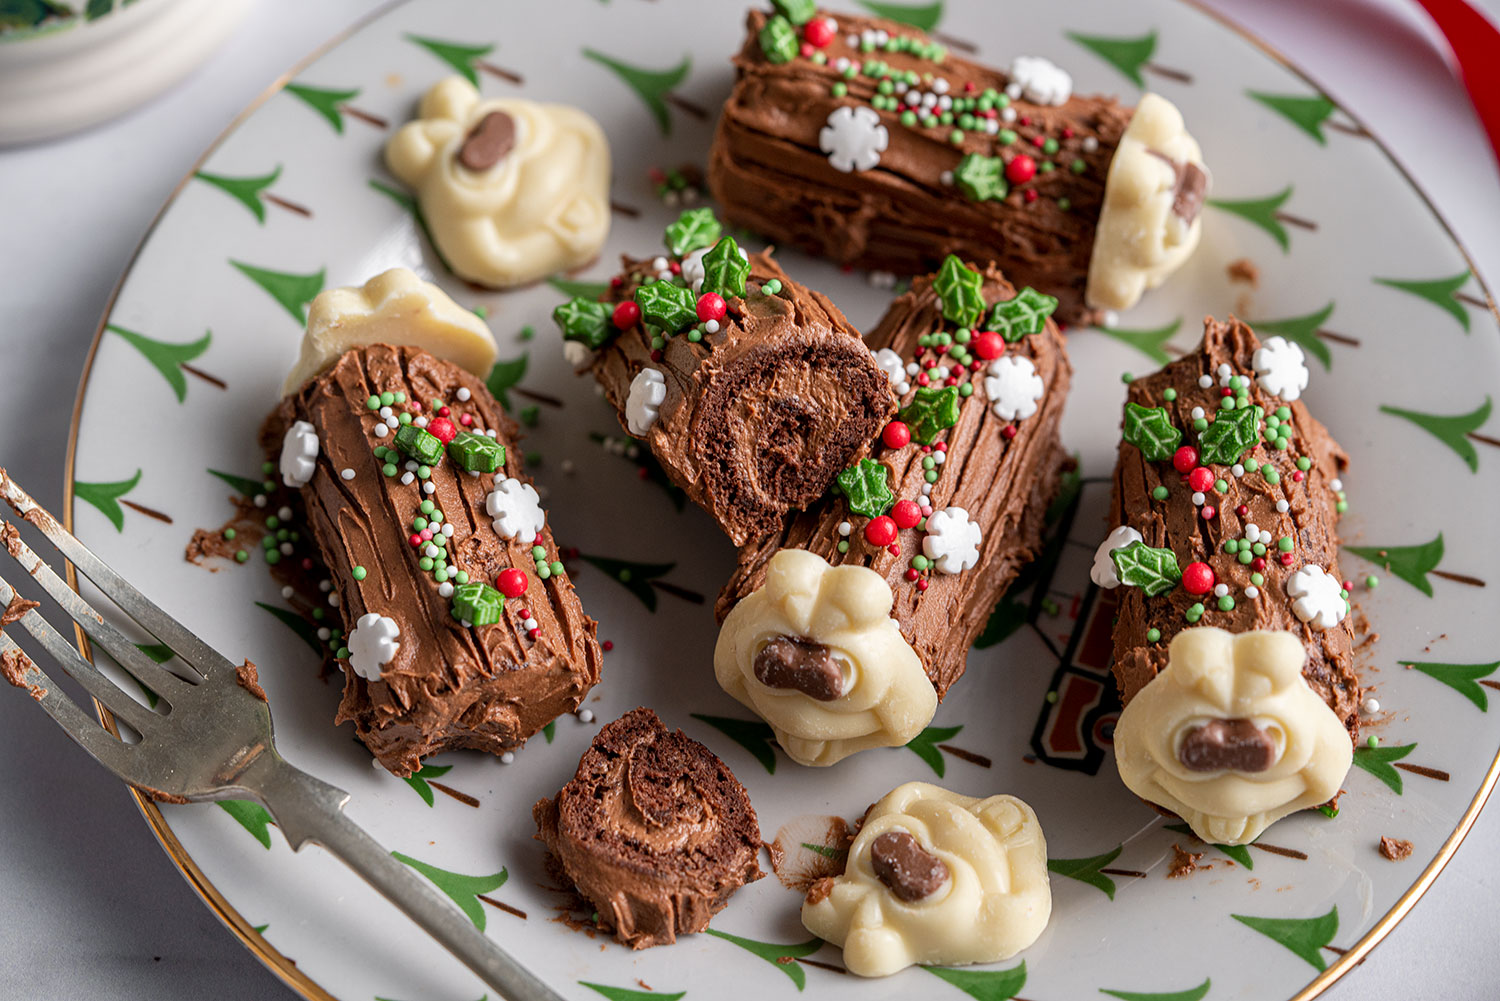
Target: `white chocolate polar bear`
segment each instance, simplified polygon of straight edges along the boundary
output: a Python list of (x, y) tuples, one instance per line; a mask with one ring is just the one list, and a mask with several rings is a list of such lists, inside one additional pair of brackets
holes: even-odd
[[(507, 98), (481, 100), (476, 88), (456, 75), (437, 84), (423, 97), (417, 119), (402, 126), (385, 147), (386, 164), (394, 175), (414, 190), (436, 247), (457, 275), (487, 286), (501, 288), (529, 283), (588, 263), (598, 255), (610, 228), (610, 152), (601, 127), (585, 113), (572, 107)], [(488, 140), (466, 148), (471, 137)]]
[[(894, 601), (889, 585), (876, 571), (857, 566), (832, 567), (817, 555), (800, 550), (783, 550), (770, 559), (763, 587), (739, 602), (724, 621), (714, 652), (715, 675), (723, 689), (770, 724), (780, 745), (794, 761), (806, 765), (830, 765), (861, 749), (907, 744), (930, 722), (936, 712), (937, 696), (918, 658), (889, 614)], [(773, 687), (757, 677), (757, 664), (765, 676), (764, 652), (780, 647), (800, 653), (815, 649), (825, 670), (838, 672), (824, 699), (790, 686)]]
[(1115, 310), (1133, 307), (1145, 290), (1157, 287), (1186, 261), (1198, 243), (1201, 231), (1200, 209), (1210, 181), (1198, 144), (1186, 130), (1181, 113), (1166, 99), (1150, 93), (1143, 95), (1111, 161), (1087, 279), (1085, 299), (1090, 308)]
[[(1199, 837), (1211, 843), (1238, 845), (1252, 842), (1272, 823), (1290, 813), (1323, 803), (1335, 796), (1352, 763), (1352, 744), (1345, 726), (1301, 677), (1305, 651), (1297, 635), (1283, 631), (1255, 631), (1237, 635), (1210, 626), (1181, 631), (1171, 642), (1168, 666), (1142, 689), (1123, 710), (1114, 734), (1115, 757), (1122, 780), (1133, 793), (1182, 817)], [(1241, 742), (1237, 748), (1214, 744), (1205, 753), (1201, 735), (1228, 724), (1238, 729)], [(1213, 767), (1237, 756), (1247, 762), (1259, 756), (1250, 768)]]
[[(962, 796), (928, 783), (911, 782), (894, 789), (871, 808), (849, 852), (846, 873), (821, 886), (815, 885), (802, 909), (802, 922), (814, 934), (843, 948), (845, 967), (861, 976), (885, 976), (911, 965), (991, 962), (1006, 959), (1034, 943), (1050, 917), (1051, 901), (1045, 840), (1035, 813), (1023, 801), (1004, 794), (981, 799)], [(893, 832), (910, 835), (924, 854), (938, 860), (936, 888), (925, 896), (911, 900), (890, 871), (877, 866), (875, 845)]]

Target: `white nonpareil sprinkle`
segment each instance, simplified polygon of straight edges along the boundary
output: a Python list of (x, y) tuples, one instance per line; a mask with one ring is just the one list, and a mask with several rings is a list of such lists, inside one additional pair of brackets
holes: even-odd
[(923, 482), (920, 488), (921, 492), (924, 497), (930, 495), (932, 488), (932, 484)]
[(267, 500), (265, 494), (259, 494), (254, 499), (254, 503), (257, 508), (264, 508), (267, 504)]
[(1001, 111), (1001, 120), (1007, 123), (1011, 123), (1015, 122), (1018, 116), (1017, 112), (1014, 106), (1008, 106)]
[[(839, 57), (834, 64), (834, 68), (841, 73), (850, 66), (850, 60), (846, 57)], [(849, 36), (850, 40), (849, 44), (856, 47), (859, 41), (853, 36)]]
[(1363, 702), (1361, 708), (1365, 714), (1373, 714), (1379, 712), (1380, 708), (1380, 702), (1372, 696), (1366, 698)]
[[(496, 437), (496, 433), (495, 429), (488, 429), (484, 432), (487, 437), (494, 438)], [(603, 385), (596, 382), (595, 387), (597, 391), (596, 395), (602, 395), (603, 391)]]
[(395, 417), (391, 417), (386, 419), (385, 423), (387, 427), (394, 430), (399, 428), (400, 424), (399, 419)]
[(451, 597), (455, 587), (450, 583), (445, 581), (439, 587), (438, 592), (441, 597), (446, 598)]
[(320, 592), (326, 593), (330, 591), (332, 587), (331, 580), (325, 579), (320, 581), (318, 585)]
[(1330, 482), (1330, 488), (1335, 491), (1338, 491), (1343, 489), (1342, 479), (1336, 478)]
[(1262, 544), (1266, 545), (1270, 545), (1273, 540), (1273, 536), (1269, 530), (1261, 530), (1258, 537), (1258, 541)]
[(326, 627), (322, 627), (317, 630), (317, 635), (319, 639), (326, 642), (330, 639), (331, 635), (330, 629)]
[(390, 406), (384, 406), (379, 409), (378, 414), (381, 419), (385, 420), (391, 418), (394, 412)]
[(709, 334), (716, 334), (720, 329), (720, 323), (716, 320), (707, 320), (703, 325), (704, 331)]
[(935, 93), (928, 92), (921, 95), (921, 103), (923, 107), (931, 108), (937, 105), (938, 97)]
[(511, 765), (515, 760), (515, 756), (513, 752), (507, 751), (500, 756), (500, 762), (504, 765)]
[(538, 622), (533, 617), (529, 617), (524, 620), (522, 624), (525, 629), (529, 631), (538, 628)]
[(356, 478), (356, 471), (352, 468), (344, 468), (340, 473), (342, 480), (351, 481)]
[(336, 608), (340, 606), (340, 596), (336, 593), (329, 593), (327, 601), (329, 605)]
[(998, 119), (984, 119), (984, 131), (989, 135), (996, 135), (1000, 127)]
[(941, 95), (949, 93), (950, 85), (946, 79), (938, 78), (933, 80), (931, 86), (934, 92)]
[(1201, 407), (1195, 407), (1191, 410), (1190, 415), (1194, 421), (1205, 417), (1205, 410)]
[(651, 260), (650, 269), (659, 272), (668, 269), (668, 263), (665, 257), (659, 256)]
[(436, 558), (439, 554), (439, 549), (434, 544), (428, 543), (423, 550), (423, 555), (429, 558)]
[(905, 80), (900, 80), (895, 82), (894, 87), (895, 94), (906, 94), (909, 88)]
[(413, 422), (415, 426), (424, 429), (428, 426), (428, 419), (424, 416), (416, 418)]
[(919, 364), (915, 362), (911, 362), (906, 365), (906, 371), (908, 375), (914, 376), (919, 374), (921, 370)]
[(281, 521), (289, 521), (293, 515), (291, 508), (287, 506), (283, 506), (278, 509), (277, 516)]
[(1260, 533), (1260, 527), (1254, 523), (1247, 523), (1244, 529), (1244, 537), (1252, 542), (1258, 541)]
[(950, 170), (945, 170), (940, 173), (940, 183), (946, 186), (953, 184), (953, 172)]
[(595, 717), (592, 711), (587, 708), (578, 710), (577, 717), (580, 722), (586, 724), (593, 722)]
[(1194, 492), (1192, 495), (1192, 501), (1195, 506), (1202, 506), (1205, 502), (1206, 498), (1204, 493), (1200, 492)]
[(1229, 590), (1227, 585), (1223, 583), (1218, 583), (1214, 589), (1214, 595), (1217, 597), (1222, 597), (1227, 596)]
[(414, 460), (407, 460), (404, 467), (407, 470), (415, 473), (419, 468), (419, 464)]
[(932, 457), (935, 465), (943, 465), (946, 459), (946, 451), (940, 451), (933, 453)]
[(290, 542), (282, 542), (279, 547), (280, 552), (284, 555), (291, 555), (294, 550), (293, 544)]
[(294, 589), (289, 586), (284, 586), (281, 590), (281, 594), (284, 599), (291, 599), (294, 595)]
[(1242, 477), (1245, 473), (1245, 469), (1243, 465), (1239, 463), (1235, 463), (1231, 468), (1232, 475), (1236, 478)]
[(415, 479), (415, 474), (409, 471), (402, 474), (400, 481), (403, 485), (410, 485)]
[(1226, 363), (1221, 363), (1216, 370), (1218, 375), (1222, 378), (1226, 378), (1232, 375), (1233, 369)]
[(1093, 136), (1086, 136), (1082, 142), (1082, 149), (1086, 152), (1095, 152), (1098, 148), (1098, 139)]
[(1211, 388), (1213, 384), (1213, 378), (1208, 375), (1204, 375), (1199, 378), (1198, 382), (1199, 388)]
[(388, 428), (384, 423), (377, 425), (374, 429), (374, 433), (377, 438), (382, 438), (386, 437), (388, 433)]
[(455, 396), (459, 402), (468, 402), (471, 398), (472, 395), (469, 389), (462, 387), (456, 391)]
[(850, 522), (845, 521), (838, 524), (838, 533), (842, 536), (849, 536), (852, 531), (852, 526)]
[(1007, 85), (1005, 89), (1005, 94), (1013, 100), (1019, 99), (1022, 95), (1022, 88), (1020, 84), (1014, 82)]
[(1289, 502), (1285, 499), (1281, 499), (1276, 502), (1276, 510), (1280, 513), (1286, 513), (1289, 509)]
[(952, 97), (946, 94), (942, 94), (937, 101), (937, 106), (940, 111), (947, 111), (951, 110), (953, 103)]
[(422, 489), (424, 493), (430, 494), (435, 493), (436, 488), (435, 484), (430, 481), (424, 482)]
[(448, 538), (452, 538), (454, 531), (452, 524), (444, 523), (441, 530), (444, 537)]
[(1259, 589), (1253, 585), (1248, 585), (1244, 590), (1245, 596), (1249, 599), (1255, 599), (1259, 597)]

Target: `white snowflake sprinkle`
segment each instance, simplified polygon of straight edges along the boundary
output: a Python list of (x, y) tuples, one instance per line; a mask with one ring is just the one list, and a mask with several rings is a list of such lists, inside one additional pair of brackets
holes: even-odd
[(827, 124), (819, 131), (819, 145), (833, 167), (841, 172), (862, 171), (871, 169), (880, 163), (880, 154), (887, 148), (889, 137), (886, 127), (880, 123), (880, 114), (868, 106), (840, 105), (827, 117)]
[(994, 413), (1005, 420), (1017, 420), (1029, 417), (1037, 412), (1037, 404), (1045, 392), (1045, 385), (1030, 358), (1018, 355), (1007, 355), (991, 362), (984, 383), (984, 389)]
[(1045, 58), (1032, 56), (1019, 56), (1012, 61), (1009, 72), (1012, 82), (1010, 86), (1018, 86), (1027, 100), (1037, 104), (1058, 106), (1066, 103), (1071, 96), (1073, 83), (1071, 76), (1060, 67)]
[(923, 552), (933, 563), (934, 568), (941, 573), (955, 574), (973, 567), (978, 561), (982, 534), (979, 526), (971, 520), (967, 511), (963, 507), (951, 506), (934, 513), (927, 521), (926, 534), (923, 539)]
[(1347, 603), (1341, 594), (1341, 585), (1339, 581), (1320, 567), (1307, 564), (1287, 579), (1285, 587), (1289, 596), (1293, 598), (1293, 611), (1300, 620), (1319, 630), (1331, 628), (1341, 623), (1348, 611)]
[(486, 509), (493, 519), (493, 527), (505, 539), (516, 539), (525, 544), (533, 543), (543, 528), (545, 519), (536, 490), (529, 484), (525, 484), (514, 478), (507, 478), (497, 483), (496, 488), (487, 496)]
[(309, 483), (316, 468), (316, 460), (320, 450), (320, 440), (312, 424), (305, 421), (295, 421), (284, 434), (279, 464), (283, 485), (294, 488), (301, 488)]
[(1114, 529), (1096, 549), (1090, 572), (1091, 579), (1097, 586), (1108, 589), (1116, 588), (1121, 584), (1113, 561), (1110, 554), (1114, 551), (1128, 546), (1134, 542), (1143, 541), (1141, 534), (1134, 529), (1127, 526), (1119, 526)]
[(1262, 389), (1287, 401), (1296, 401), (1307, 387), (1310, 375), (1302, 348), (1280, 336), (1273, 336), (1266, 339), (1252, 356), (1252, 366), (1257, 374), (1257, 381)]
[(348, 634), (345, 643), (350, 652), (349, 663), (355, 673), (366, 680), (375, 681), (381, 679), (383, 667), (395, 659), (400, 646), (399, 640), (400, 632), (397, 623), (393, 619), (370, 611), (357, 620), (356, 628)]

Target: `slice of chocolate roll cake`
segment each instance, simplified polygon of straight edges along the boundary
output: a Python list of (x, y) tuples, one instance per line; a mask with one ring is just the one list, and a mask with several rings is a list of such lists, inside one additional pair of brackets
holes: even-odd
[(331, 579), (329, 602), (343, 618), (345, 637), (336, 657), (346, 679), (335, 722), (353, 721), (357, 735), (386, 768), (402, 776), (416, 771), (423, 757), (454, 747), (499, 752), (515, 748), (561, 713), (573, 711), (599, 678), (601, 662), (594, 621), (585, 615), (561, 564), (536, 491), (521, 466), (516, 428), (477, 376), (494, 360), (494, 344), (483, 322), (407, 270), (398, 269), (377, 276), (361, 288), (330, 289), (312, 302), (302, 357), (288, 382), (288, 393), (267, 421), (261, 437), (286, 486), (299, 489), (303, 519)]
[(1062, 336), (1049, 317), (1057, 301), (1028, 288), (1018, 291), (994, 268), (974, 269), (950, 256), (936, 275), (915, 279), (911, 291), (897, 299), (868, 340), (902, 404), (896, 420), (886, 425), (872, 453), (839, 474), (836, 491), (787, 521), (781, 531), (742, 549), (737, 569), (717, 600), (721, 629), (714, 666), (721, 687), (770, 722), (782, 747), (799, 763), (826, 765), (864, 748), (905, 744), (932, 720), (938, 701), (962, 674), (970, 646), (1022, 566), (1040, 552), (1046, 508), (1057, 491), (1067, 460), (1057, 434), (1071, 376)]
[(1092, 323), (1103, 311), (1127, 308), (1181, 266), (1196, 246), (1209, 175), (1176, 107), (1149, 93), (1134, 110), (1109, 97), (1074, 95), (1070, 75), (1044, 58), (1020, 56), (1003, 72), (959, 58), (916, 28), (882, 19), (814, 11), (811, 4), (782, 4), (774, 15), (752, 9), (747, 18), (747, 40), (735, 60), (738, 79), (721, 115), (709, 159), (708, 182), (727, 220), (774, 241), (851, 265), (905, 275), (930, 271), (948, 252), (973, 261), (992, 261), (1014, 281), (1059, 297), (1058, 319), (1068, 323)]
[(1129, 386), (1111, 506), (1111, 531), (1096, 553), (1091, 577), (1101, 587), (1122, 588), (1114, 631), (1114, 673), (1126, 706), (1113, 739), (1121, 775), (1133, 792), (1184, 818), (1205, 841), (1245, 844), (1282, 815), (1336, 798), (1358, 737), (1361, 688), (1353, 662), (1348, 592), (1339, 569), (1337, 522), (1345, 502), (1340, 477), (1348, 457), (1300, 399), (1310, 377), (1300, 347), (1276, 336), (1261, 342), (1244, 322), (1208, 320), (1199, 349)]
[(741, 886), (764, 876), (757, 865), (761, 839), (757, 818), (744, 788), (715, 754), (680, 731), (670, 732), (651, 709), (638, 708), (602, 728), (581, 759), (575, 775), (554, 798), (538, 801), (533, 810), (540, 840), (546, 843), (567, 879), (597, 908), (599, 924), (635, 950), (673, 943), (678, 935), (701, 932)]
[(747, 256), (731, 237), (720, 237), (720, 225), (708, 208), (685, 211), (666, 231), (667, 254), (652, 258), (627, 258), (601, 303), (577, 297), (554, 312), (574, 364), (595, 377), (629, 433), (645, 441), (671, 481), (715, 519), (736, 546), (775, 531), (786, 513), (804, 508), (823, 495), (838, 472), (863, 454), (895, 409), (885, 377), (841, 311), (823, 295), (791, 279), (767, 252)]

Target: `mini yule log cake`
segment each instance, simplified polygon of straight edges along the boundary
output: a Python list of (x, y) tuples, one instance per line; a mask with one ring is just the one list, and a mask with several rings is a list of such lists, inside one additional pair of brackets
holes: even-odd
[(931, 270), (946, 253), (997, 264), (1012, 280), (1059, 297), (1059, 320), (1088, 323), (1105, 310), (1126, 309), (1177, 269), (1195, 249), (1201, 227), (1198, 217), (1210, 180), (1200, 153), (1174, 105), (1149, 93), (1133, 111), (1112, 98), (1073, 96), (1070, 75), (1044, 58), (1021, 56), (1004, 73), (955, 57), (920, 31), (891, 21), (819, 12), (803, 0), (778, 0), (776, 14), (750, 11), (746, 43), (736, 58), (737, 82), (723, 109), (710, 155), (707, 181), (727, 220), (780, 243), (855, 266), (906, 275)]
[(553, 311), (574, 364), (595, 376), (629, 433), (645, 440), (670, 480), (716, 520), (736, 546), (776, 531), (787, 512), (805, 508), (824, 494), (839, 471), (862, 455), (894, 411), (895, 403), (883, 373), (841, 311), (821, 294), (790, 279), (768, 253), (747, 256), (731, 237), (723, 236), (710, 208), (688, 210), (665, 231), (666, 254), (651, 259), (623, 258), (623, 272), (612, 283), (603, 303), (577, 298)]
[(896, 300), (868, 340), (902, 404), (896, 419), (885, 426), (872, 454), (839, 473), (835, 492), (788, 520), (782, 530), (741, 549), (736, 571), (717, 600), (722, 629), (715, 650), (715, 674), (724, 690), (766, 719), (789, 756), (803, 764), (829, 765), (862, 748), (904, 745), (931, 720), (939, 700), (963, 673), (969, 648), (1016, 574), (1041, 548), (1046, 508), (1058, 489), (1067, 458), (1057, 435), (1071, 375), (1062, 337), (1049, 315), (1057, 302), (1028, 288), (1019, 292), (994, 268), (976, 271), (950, 256), (936, 276), (917, 278), (911, 291)]
[(399, 128), (385, 147), (385, 162), (395, 176), (414, 190), (425, 227), (445, 265), (459, 276), (485, 286), (503, 288), (537, 281), (558, 272), (579, 268), (595, 260), (608, 234), (610, 219), (610, 152), (602, 128), (578, 108), (513, 98), (482, 99), (473, 85), (458, 75), (438, 83), (423, 97), (417, 119)]
[[(1208, 319), (1199, 350), (1130, 385), (1111, 503), (1111, 531), (1096, 553), (1091, 577), (1101, 588), (1123, 587), (1114, 628), (1114, 671), (1126, 708), (1113, 739), (1123, 779), (1140, 796), (1183, 817), (1205, 841), (1230, 844), (1249, 842), (1280, 815), (1335, 798), (1359, 730), (1360, 684), (1353, 665), (1348, 589), (1338, 568), (1336, 522), (1346, 505), (1340, 478), (1348, 457), (1300, 399), (1309, 377), (1301, 347), (1275, 336), (1261, 344), (1247, 325), (1231, 318), (1227, 323)], [(1209, 625), (1233, 633), (1284, 632), (1290, 640), (1252, 636), (1186, 639)], [(1287, 677), (1302, 679), (1287, 692)]]
[[(361, 287), (329, 290), (313, 300), (295, 385), (267, 421), (261, 437), (286, 486), (299, 489), (303, 517), (332, 582), (330, 601), (343, 616), (346, 636), (336, 655), (346, 680), (336, 722), (353, 721), (357, 735), (387, 769), (401, 776), (413, 773), (425, 756), (455, 747), (499, 753), (518, 746), (558, 715), (574, 710), (599, 677), (601, 662), (594, 621), (586, 616), (563, 569), (535, 490), (521, 468), (515, 428), (477, 376), (493, 359), (493, 343), (485, 323), (410, 272), (397, 268)], [(480, 367), (470, 372), (444, 357), (476, 360)]]
[(913, 782), (897, 787), (870, 808), (848, 853), (845, 874), (820, 880), (810, 887), (801, 913), (804, 926), (815, 935), (842, 948), (846, 969), (861, 976), (886, 976), (914, 964), (945, 965), (993, 962), (1010, 958), (1036, 941), (1050, 918), (1051, 901), (1045, 840), (1039, 821), (1029, 805), (1007, 794), (973, 799), (927, 783)]
[(565, 875), (597, 909), (599, 924), (634, 949), (674, 943), (677, 935), (701, 932), (741, 886), (764, 876), (757, 865), (761, 839), (757, 818), (743, 786), (709, 749), (678, 731), (669, 731), (651, 709), (638, 708), (602, 728), (581, 759), (574, 778), (553, 798), (539, 801), (532, 810), (541, 841), (545, 842)]

